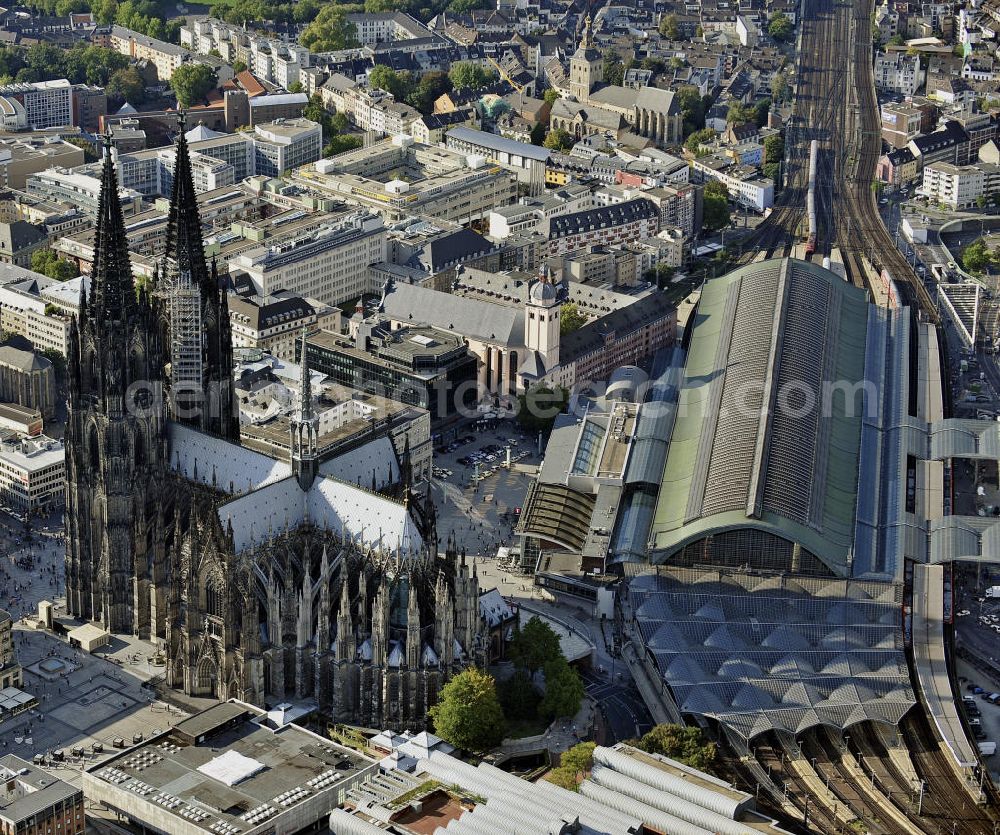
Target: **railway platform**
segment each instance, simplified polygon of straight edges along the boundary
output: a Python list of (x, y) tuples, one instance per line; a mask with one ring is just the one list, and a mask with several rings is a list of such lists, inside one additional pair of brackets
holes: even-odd
[(977, 758), (963, 727), (954, 698), (947, 668), (944, 645), (943, 616), (944, 573), (941, 565), (919, 565), (914, 565), (912, 617), (913, 653), (919, 684), (929, 714), (955, 765), (962, 771), (977, 765)]

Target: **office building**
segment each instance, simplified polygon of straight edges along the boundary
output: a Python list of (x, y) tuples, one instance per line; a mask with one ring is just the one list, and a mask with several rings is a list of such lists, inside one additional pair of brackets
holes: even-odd
[(377, 770), (377, 762), (290, 721), (306, 713), (283, 702), (268, 712), (231, 700), (209, 708), (82, 773), (83, 787), (89, 801), (103, 803), (141, 829), (183, 835), (215, 835), (238, 832), (247, 835), (280, 832), (310, 831), (343, 801), (345, 794)]
[(0, 138), (0, 187), (25, 190), (27, 176), (55, 166), (72, 168), (84, 164), (84, 153), (81, 147), (55, 137), (38, 138), (9, 136)]
[(469, 350), (465, 339), (459, 334), (421, 325), (393, 327), (387, 319), (378, 315), (362, 319), (359, 315), (351, 319), (351, 336), (342, 336), (327, 330), (309, 335), (307, 348), (310, 366), (327, 375), (335, 382), (360, 391), (371, 392), (428, 410), (433, 421), (453, 416), (460, 408), (474, 410), (477, 399), (477, 359)]
[(63, 442), (42, 435), (36, 437), (0, 440), (0, 502), (22, 513), (33, 513), (44, 514), (63, 507), (65, 499), (65, 451)]
[(296, 119), (281, 119), (268, 123), (255, 125), (254, 138), (256, 173), (271, 176), (279, 176), (290, 170), (319, 160), (322, 152), (322, 131), (319, 124), (303, 118)]
[(64, 79), (47, 81), (18, 83), (0, 87), (0, 117), (5, 130), (21, 130), (27, 128), (34, 130), (42, 130), (73, 125), (73, 110), (72, 87), (68, 80)]
[(391, 224), (415, 215), (423, 215), (465, 225), (485, 218), (493, 208), (510, 204), (517, 198), (517, 180), (513, 174), (497, 165), (487, 164), (482, 157), (466, 155), (452, 150), (415, 143), (409, 136), (396, 136), (373, 145), (317, 162), (314, 170), (299, 169), (292, 177), (302, 185), (320, 193), (379, 213)]
[[(91, 175), (78, 173), (62, 167), (54, 167), (28, 176), (26, 182), (26, 190), (29, 195), (51, 202), (61, 203), (77, 207), (88, 215), (94, 218), (97, 214), (101, 182), (99, 178)], [(141, 208), (142, 198), (140, 192), (127, 188), (120, 188), (118, 196), (124, 214), (129, 215), (135, 214)]]
[(314, 298), (326, 305), (340, 305), (372, 291), (369, 266), (386, 260), (386, 228), (379, 216), (364, 211), (335, 217), (319, 228), (271, 246), (252, 249), (230, 260), (230, 272), (243, 272), (248, 275), (257, 295), (271, 295), (281, 290), (294, 295)]

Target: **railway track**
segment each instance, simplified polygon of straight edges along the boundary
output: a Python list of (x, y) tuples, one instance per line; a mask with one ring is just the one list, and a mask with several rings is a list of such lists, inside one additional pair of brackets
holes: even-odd
[(968, 790), (963, 786), (951, 763), (949, 754), (942, 749), (923, 711), (919, 708), (910, 711), (903, 719), (900, 728), (919, 778), (924, 781), (923, 815), (921, 819), (937, 827), (930, 831), (946, 835), (995, 835), (1000, 822), (991, 810), (977, 805)]

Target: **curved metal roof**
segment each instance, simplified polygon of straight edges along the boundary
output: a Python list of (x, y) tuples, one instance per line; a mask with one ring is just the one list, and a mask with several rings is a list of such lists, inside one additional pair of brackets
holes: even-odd
[(865, 381), (865, 349), (868, 326), (867, 295), (829, 271), (807, 262), (774, 258), (742, 268), (706, 284), (699, 303), (651, 535), (654, 561), (663, 561), (686, 544), (717, 531), (751, 526), (803, 545), (838, 575), (845, 576), (854, 536), (862, 419), (874, 402), (878, 383)]

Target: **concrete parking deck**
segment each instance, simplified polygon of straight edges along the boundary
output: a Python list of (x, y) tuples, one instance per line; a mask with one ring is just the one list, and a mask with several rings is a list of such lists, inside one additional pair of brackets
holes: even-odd
[(914, 565), (912, 621), (914, 659), (920, 687), (929, 712), (940, 735), (959, 768), (970, 768), (977, 764), (977, 758), (967, 737), (959, 716), (949, 677), (945, 655), (943, 627), (943, 567), (939, 565)]

